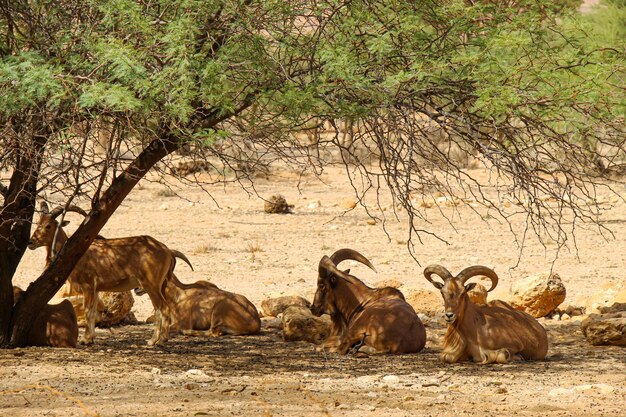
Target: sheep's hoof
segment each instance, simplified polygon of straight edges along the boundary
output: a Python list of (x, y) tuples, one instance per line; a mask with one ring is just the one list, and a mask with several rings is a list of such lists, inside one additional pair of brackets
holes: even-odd
[(147, 341), (147, 346), (151, 347), (156, 346), (160, 346), (164, 345), (167, 340), (168, 339), (160, 338), (156, 338), (158, 339), (151, 338), (151, 339)]
[(93, 345), (94, 341), (94, 339), (92, 338), (88, 338), (82, 337), (84, 338), (80, 338), (79, 343), (79, 344), (88, 346), (89, 345)]

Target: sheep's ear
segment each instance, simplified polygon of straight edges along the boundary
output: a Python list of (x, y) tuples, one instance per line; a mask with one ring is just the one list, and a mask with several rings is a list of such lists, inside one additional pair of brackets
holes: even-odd
[(70, 222), (66, 220), (65, 220), (61, 223), (61, 227), (66, 227)]
[(438, 282), (434, 281), (432, 283), (436, 288), (441, 290), (443, 287), (443, 283)]
[(467, 292), (468, 292), (475, 288), (476, 284), (477, 283), (470, 283), (466, 285), (465, 284), (465, 288)]

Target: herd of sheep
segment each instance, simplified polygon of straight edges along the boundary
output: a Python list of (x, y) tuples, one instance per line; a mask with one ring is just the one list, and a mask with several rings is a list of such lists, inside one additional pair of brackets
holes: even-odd
[[(119, 292), (134, 289), (137, 294), (147, 293), (155, 309), (154, 333), (147, 344), (163, 344), (168, 340), (170, 329), (186, 334), (214, 336), (257, 334), (262, 326), (256, 307), (244, 296), (222, 290), (208, 281), (200, 281), (190, 284), (181, 283), (174, 273), (177, 258), (191, 264), (184, 254), (168, 247), (149, 235), (111, 239), (98, 237), (84, 254), (68, 278), (71, 290), (82, 294), (86, 328), (80, 343), (93, 344), (99, 291)], [(332, 322), (330, 335), (323, 343), (325, 349), (344, 354), (349, 352), (380, 353), (413, 353), (421, 351), (426, 344), (426, 330), (418, 315), (399, 290), (391, 287), (371, 288), (339, 266), (342, 261), (354, 260), (374, 269), (370, 261), (354, 249), (341, 249), (329, 256), (323, 256), (319, 263), (317, 287), (311, 311), (316, 316), (328, 314)], [(548, 348), (547, 332), (532, 316), (498, 300), (482, 305), (473, 304), (467, 293), (477, 284), (466, 282), (473, 277), (484, 276), (492, 281), (490, 291), (496, 287), (499, 279), (493, 270), (484, 266), (469, 266), (454, 276), (442, 265), (430, 265), (424, 269), (424, 277), (441, 292), (445, 307), (444, 318), (448, 326), (440, 356), (442, 361), (450, 363), (469, 360), (480, 363), (504, 363), (516, 360), (540, 360), (546, 356)], [(75, 311), (71, 303), (66, 301), (43, 310), (34, 322), (29, 335), (29, 345), (76, 347), (78, 340), (78, 328)], [(86, 214), (78, 206), (50, 209), (42, 202), (40, 219), (29, 243), (30, 250), (45, 246), (49, 263), (68, 238), (57, 218), (65, 210)], [(21, 289), (14, 287), (15, 301), (19, 299)]]

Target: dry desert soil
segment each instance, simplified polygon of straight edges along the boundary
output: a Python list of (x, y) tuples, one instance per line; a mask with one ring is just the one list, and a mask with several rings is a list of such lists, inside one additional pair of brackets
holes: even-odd
[[(373, 355), (363, 358), (323, 353), (307, 342), (283, 342), (281, 330), (265, 326), (260, 336), (208, 338), (175, 336), (165, 346), (148, 348), (145, 343), (152, 333), (152, 326), (142, 322), (153, 312), (147, 297), (137, 297), (133, 310), (140, 324), (97, 330), (95, 345), (73, 349), (29, 348), (0, 351), (0, 416), (202, 416), (206, 415), (287, 416), (455, 416), (459, 415), (580, 416), (623, 416), (626, 412), (626, 349), (588, 345), (580, 328), (581, 316), (561, 321), (541, 319), (549, 334), (550, 350), (545, 361), (500, 365), (442, 364), (438, 358), (445, 328), (434, 319), (428, 323), (428, 342), (423, 352), (409, 355)], [(194, 272), (180, 262), (175, 273), (184, 283), (207, 279), (227, 290), (244, 294), (258, 307), (269, 295), (296, 294), (312, 299), (315, 290), (317, 264), (321, 256), (343, 247), (355, 248), (369, 258), (377, 268), (377, 274), (362, 266), (352, 265), (352, 272), (371, 285), (391, 278), (404, 284), (399, 288), (432, 289), (420, 273), (428, 263), (441, 263), (454, 272), (474, 263), (494, 267), (501, 279), (493, 297), (505, 297), (512, 282), (527, 275), (552, 270), (560, 275), (568, 291), (565, 304), (586, 305), (599, 291), (626, 285), (626, 203), (612, 195), (600, 196), (610, 208), (605, 215), (614, 237), (607, 240), (592, 230), (577, 230), (577, 249), (564, 249), (556, 256), (556, 244), (543, 244), (530, 235), (521, 254), (507, 223), (466, 204), (426, 208), (422, 227), (438, 234), (447, 243), (425, 234), (415, 250), (419, 264), (407, 253), (407, 228), (402, 213), (398, 222), (383, 195), (382, 205), (387, 221), (373, 223), (363, 207), (346, 210), (355, 195), (341, 168), (329, 168), (320, 179), (282, 169), (256, 181), (256, 194), (243, 191), (238, 185), (207, 186), (205, 190), (172, 180), (169, 185), (143, 179), (101, 232), (108, 237), (147, 234), (188, 255), (195, 268)], [(45, 250), (27, 251), (14, 283), (25, 287), (38, 276), (44, 264)], [(264, 214), (263, 199), (279, 192), (294, 206), (292, 215)], [(511, 230), (523, 230), (524, 216), (512, 217)], [(622, 184), (616, 190), (624, 199), (626, 190)], [(67, 215), (75, 227), (80, 218)], [(487, 175), (474, 169), (472, 176)]]

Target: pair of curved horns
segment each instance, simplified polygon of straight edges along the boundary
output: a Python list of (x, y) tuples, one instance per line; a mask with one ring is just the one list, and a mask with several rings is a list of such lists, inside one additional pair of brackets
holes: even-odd
[(435, 285), (432, 275), (437, 275), (445, 281), (452, 279), (458, 280), (461, 284), (465, 284), (466, 281), (475, 276), (479, 275), (488, 277), (492, 283), (491, 287), (487, 291), (491, 291), (496, 288), (498, 281), (498, 276), (492, 269), (485, 266), (477, 265), (468, 267), (464, 269), (455, 277), (444, 267), (438, 264), (434, 264), (426, 267), (424, 271), (424, 275), (427, 280)]
[(372, 263), (368, 259), (358, 252), (352, 249), (345, 248), (338, 250), (329, 257), (325, 255), (320, 261), (318, 271), (321, 277), (325, 271), (327, 271), (345, 278), (347, 274), (336, 267), (344, 260), (354, 260), (367, 266), (374, 271), (377, 272)]
[(55, 207), (52, 211), (49, 211), (48, 206), (46, 202), (41, 202), (40, 206), (42, 213), (47, 215), (54, 219), (60, 215), (63, 211), (70, 212), (75, 212), (80, 214), (85, 217), (88, 215), (83, 209), (75, 205), (69, 205), (68, 207), (62, 206)]

